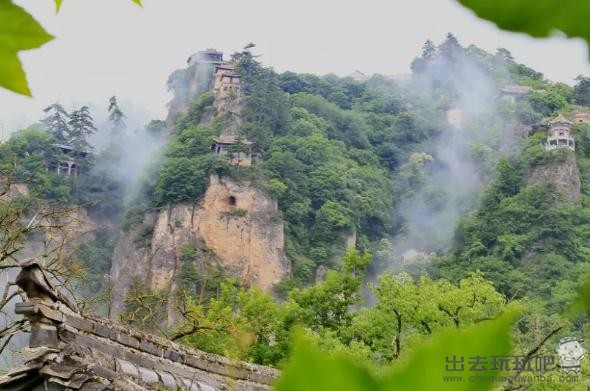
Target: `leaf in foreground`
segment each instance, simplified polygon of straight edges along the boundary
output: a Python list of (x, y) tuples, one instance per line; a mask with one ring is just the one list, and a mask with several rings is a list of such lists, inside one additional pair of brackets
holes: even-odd
[(503, 30), (526, 33), (534, 37), (547, 37), (557, 29), (570, 37), (580, 37), (590, 44), (590, 23), (585, 22), (590, 18), (590, 2), (581, 0), (493, 0), (459, 0), (460, 3), (474, 11), (479, 17), (493, 22)]
[[(292, 358), (286, 367), (276, 385), (276, 391), (332, 390), (347, 391), (370, 391), (377, 390), (388, 391), (411, 390), (415, 391), (452, 390), (481, 390), (492, 389), (498, 385), (491, 382), (470, 382), (469, 377), (475, 374), (486, 377), (500, 375), (499, 371), (488, 371), (472, 372), (469, 365), (470, 357), (485, 357), (489, 364), (490, 356), (506, 356), (510, 354), (510, 330), (517, 316), (517, 311), (511, 311), (494, 320), (482, 322), (467, 329), (444, 331), (417, 348), (407, 363), (397, 368), (388, 376), (384, 378), (374, 377), (371, 371), (349, 357), (329, 355), (312, 347), (301, 338), (296, 341)], [(462, 371), (447, 371), (447, 357), (454, 357), (464, 359)], [(463, 382), (445, 382), (443, 376), (463, 376)]]
[(21, 63), (17, 55), (18, 51), (37, 48), (53, 39), (34, 18), (23, 9), (15, 4), (10, 0), (0, 0), (0, 86), (15, 92), (29, 96), (31, 95)]
[[(476, 375), (487, 377), (502, 375), (498, 370), (471, 371), (470, 361), (474, 362), (476, 356), (482, 357), (482, 361), (488, 362), (479, 368), (491, 369), (491, 356), (508, 356), (511, 351), (511, 328), (517, 317), (517, 311), (511, 310), (495, 320), (482, 322), (467, 329), (445, 331), (428, 341), (423, 345), (416, 349), (407, 365), (396, 369), (384, 383), (383, 390), (397, 390), (436, 391), (453, 390), (483, 390), (496, 388), (497, 384), (490, 382), (469, 382), (469, 377)], [(450, 371), (446, 368), (453, 369), (454, 365), (446, 362), (448, 356), (450, 361), (463, 359), (463, 371)], [(454, 382), (444, 381), (444, 377), (463, 376), (463, 382)], [(461, 368), (461, 363), (457, 363), (456, 369)]]
[(334, 357), (311, 346), (303, 337), (297, 337), (295, 344), (292, 360), (285, 369), (276, 386), (277, 391), (327, 390), (354, 391), (377, 390), (379, 386), (376, 379), (371, 375), (367, 369), (359, 365), (348, 357), (338, 355)]
[[(56, 10), (58, 13), (61, 7), (61, 3), (62, 5), (63, 0), (54, 0), (56, 5)], [(142, 1), (140, 0), (132, 0), (134, 3), (140, 6), (142, 6)]]

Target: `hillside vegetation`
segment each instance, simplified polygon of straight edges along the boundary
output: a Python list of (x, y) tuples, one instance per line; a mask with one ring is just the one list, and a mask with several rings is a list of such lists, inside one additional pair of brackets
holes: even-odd
[[(185, 303), (184, 320), (166, 335), (198, 348), (268, 365), (281, 365), (290, 353), (292, 329), (302, 325), (321, 350), (346, 353), (385, 366), (402, 358), (438, 330), (464, 327), (495, 317), (510, 307), (527, 308), (513, 332), (518, 342), (517, 353), (525, 353), (559, 325), (577, 335), (585, 332), (586, 315), (567, 323), (560, 315), (574, 298), (576, 288), (588, 271), (590, 228), (590, 126), (575, 124), (576, 158), (582, 182), (581, 201), (570, 205), (552, 184), (526, 184), (532, 169), (563, 163), (572, 152), (546, 151), (542, 146), (547, 132), (537, 124), (560, 113), (568, 116), (590, 104), (590, 79), (580, 77), (574, 87), (546, 80), (541, 73), (515, 61), (504, 48), (492, 55), (474, 46), (462, 47), (451, 34), (439, 46), (427, 41), (420, 56), (412, 62), (412, 79), (400, 81), (378, 74), (364, 80), (287, 72), (279, 74), (261, 64), (248, 50), (232, 55), (245, 92), (241, 115), (243, 136), (254, 142), (258, 163), (249, 168), (236, 166), (209, 151), (213, 140), (227, 124), (222, 116), (204, 125), (213, 110), (214, 100), (203, 84), (161, 149), (161, 156), (145, 168), (142, 179), (131, 189), (113, 168), (123, 159), (119, 133), (124, 133), (121, 116), (111, 109), (111, 145), (87, 159), (76, 159), (84, 175), (65, 177), (48, 168), (65, 158), (58, 144), (69, 143), (78, 151), (87, 151), (94, 126), (88, 112), (81, 109), (69, 114), (54, 105), (44, 123), (16, 132), (0, 146), (0, 170), (29, 185), (29, 197), (44, 202), (85, 205), (89, 213), (116, 221), (114, 225), (78, 250), (76, 261), (87, 270), (88, 283), (83, 294), (92, 295), (108, 287), (104, 279), (118, 234), (141, 224), (139, 242), (149, 239), (153, 226), (143, 224), (145, 213), (187, 201), (196, 202), (205, 194), (211, 174), (250, 181), (276, 199), (285, 228), (287, 256), (292, 263), (292, 273), (277, 286), (273, 295), (241, 286), (236, 280), (223, 278), (222, 271), (207, 273), (193, 266), (208, 254), (202, 249), (185, 247), (177, 292), (150, 292), (144, 287), (135, 287), (153, 299), (153, 309), (174, 294)], [(199, 69), (176, 70), (168, 84), (179, 100), (187, 98), (185, 81)], [(513, 103), (500, 99), (500, 89), (510, 83), (534, 88), (520, 101)], [(149, 329), (165, 315), (156, 311), (149, 314), (130, 304), (128, 310), (137, 314), (135, 326)], [(448, 108), (463, 107), (462, 126), (454, 127), (444, 119)], [(163, 122), (154, 121), (142, 131), (150, 137), (164, 137)], [(350, 237), (356, 237), (356, 248), (346, 253), (345, 244)]]

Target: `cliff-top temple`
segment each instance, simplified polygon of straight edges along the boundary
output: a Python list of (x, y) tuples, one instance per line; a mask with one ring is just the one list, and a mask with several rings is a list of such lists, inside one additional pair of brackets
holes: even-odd
[(570, 133), (573, 123), (560, 114), (556, 117), (548, 122), (549, 128), (547, 140), (545, 144), (545, 150), (551, 150), (561, 148), (567, 148), (573, 151), (575, 150), (575, 141), (573, 137)]

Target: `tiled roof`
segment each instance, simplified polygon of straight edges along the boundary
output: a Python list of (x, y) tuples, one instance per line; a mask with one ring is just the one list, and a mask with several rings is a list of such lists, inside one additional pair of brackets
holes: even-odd
[(560, 113), (559, 112), (558, 116), (548, 122), (550, 125), (557, 124), (567, 124), (572, 125), (572, 122), (570, 121), (566, 118)]
[(501, 92), (509, 94), (521, 94), (523, 95), (529, 93), (532, 89), (533, 88), (528, 86), (512, 85), (505, 85), (501, 90)]
[(0, 377), (0, 389), (4, 391), (27, 389), (34, 389), (33, 384), (46, 385), (51, 389), (98, 390), (188, 390), (192, 391), (239, 390), (267, 390), (278, 375), (278, 370), (262, 366), (233, 360), (187, 347), (153, 335), (137, 331), (91, 314), (82, 314), (62, 302), (58, 293), (47, 281), (40, 265), (33, 263), (24, 267), (16, 282), (28, 293), (29, 302), (18, 304), (15, 311), (27, 317), (31, 323), (30, 347), (25, 351), (26, 364)]
[[(221, 144), (235, 144), (237, 141), (237, 136), (233, 135), (223, 134), (219, 136), (215, 138), (214, 137), (214, 142)], [(242, 143), (248, 145), (250, 145), (254, 143), (243, 138)]]

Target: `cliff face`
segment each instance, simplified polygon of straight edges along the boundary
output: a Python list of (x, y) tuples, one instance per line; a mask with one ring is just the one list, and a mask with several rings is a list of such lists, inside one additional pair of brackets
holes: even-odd
[(575, 153), (567, 150), (565, 160), (556, 162), (543, 166), (535, 167), (529, 174), (526, 179), (526, 185), (535, 184), (545, 185), (548, 184), (554, 184), (556, 188), (564, 197), (564, 202), (571, 205), (576, 203), (580, 200), (581, 192), (581, 187), (580, 174), (577, 165)]
[(226, 275), (236, 277), (247, 285), (256, 285), (267, 292), (290, 271), (290, 264), (284, 252), (283, 222), (276, 218), (277, 208), (276, 201), (247, 182), (237, 182), (229, 179), (213, 176), (209, 187), (203, 199), (197, 204), (177, 204), (145, 218), (154, 221), (153, 231), (146, 240), (147, 245), (143, 247), (137, 243), (138, 228), (126, 233), (115, 248), (111, 274), (114, 284), (114, 298), (113, 315), (122, 311), (124, 298), (133, 280), (137, 280), (154, 290), (166, 290), (175, 288), (181, 264), (181, 248), (185, 245), (203, 245), (214, 252), (219, 266)]
[[(84, 206), (70, 207), (64, 206), (62, 210), (58, 209), (54, 210), (52, 217), (41, 220), (38, 224), (53, 228), (45, 228), (42, 235), (34, 235), (26, 240), (17, 255), (22, 259), (39, 257), (43, 253), (61, 246), (60, 253), (65, 260), (83, 243), (87, 243), (94, 240), (96, 231), (110, 224), (108, 221), (101, 221), (89, 215), (88, 211)], [(17, 197), (25, 196), (29, 196), (29, 190), (27, 185), (22, 183), (13, 183), (5, 194), (0, 197), (3, 201), (9, 201)], [(45, 212), (50, 212), (53, 208), (47, 207)], [(24, 219), (31, 218), (31, 216), (25, 216)]]
[[(144, 216), (143, 224), (123, 234), (115, 248), (112, 261), (111, 276), (113, 284), (113, 302), (111, 317), (124, 310), (124, 300), (133, 284), (134, 280), (153, 290), (173, 292), (180, 280), (179, 275), (183, 265), (183, 251), (187, 246), (204, 251), (213, 259), (195, 260), (202, 272), (208, 272), (207, 262), (227, 276), (237, 277), (244, 285), (254, 285), (267, 292), (290, 271), (290, 263), (284, 252), (283, 222), (277, 217), (277, 201), (250, 183), (213, 176), (203, 198), (193, 203), (181, 203)], [(177, 81), (174, 88), (175, 97), (171, 104), (167, 122), (170, 129), (174, 130), (177, 117), (187, 111), (189, 103), (196, 100), (200, 93), (210, 89), (214, 94), (213, 111), (200, 119), (200, 124), (209, 124), (216, 118), (224, 118), (224, 124), (219, 137), (232, 140), (238, 137), (241, 129), (241, 95), (239, 82), (231, 64), (225, 63), (223, 68), (199, 65), (178, 73), (173, 79)], [(174, 323), (174, 311), (168, 308), (168, 323)], [(226, 85), (227, 81), (224, 75), (231, 72), (231, 85)]]

